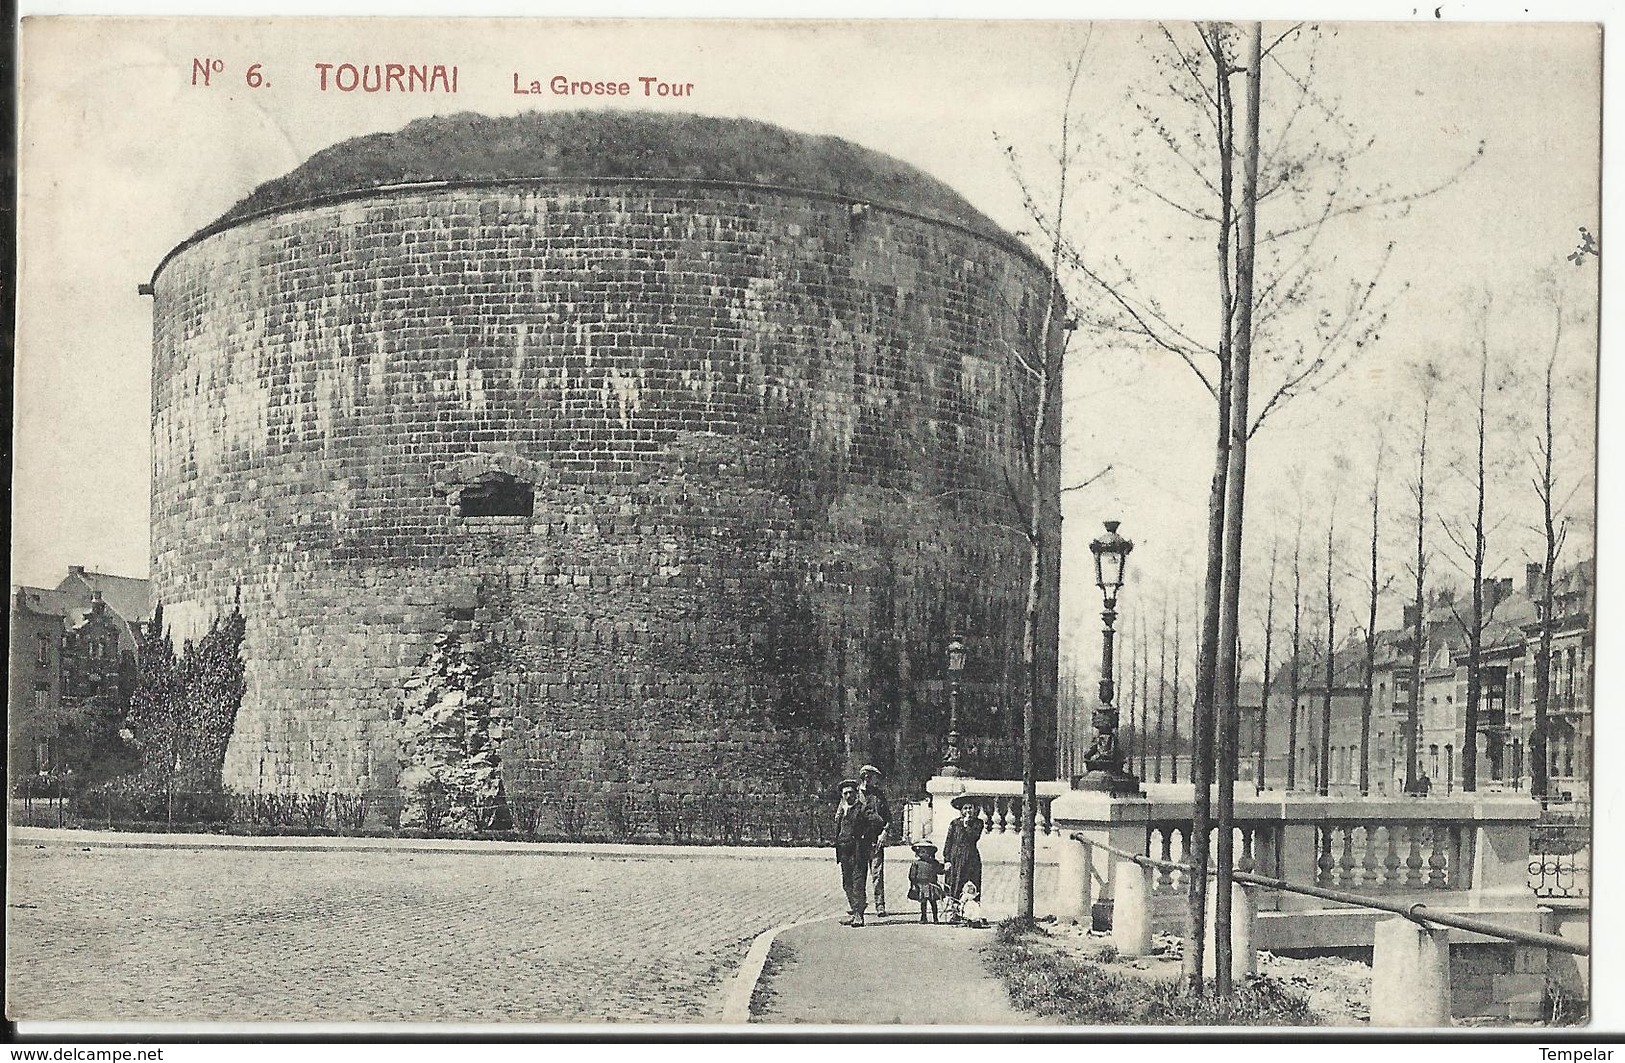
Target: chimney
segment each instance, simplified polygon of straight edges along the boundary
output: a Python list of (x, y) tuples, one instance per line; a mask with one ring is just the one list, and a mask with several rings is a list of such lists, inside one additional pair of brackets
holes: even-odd
[(1538, 597), (1542, 592), (1542, 565), (1538, 563), (1526, 563), (1526, 594), (1531, 598)]
[(83, 576), (85, 572), (84, 566), (80, 565), (68, 565), (68, 571), (70, 575), (74, 575)]
[(1406, 603), (1403, 608), (1403, 625), (1406, 631), (1413, 630), (1416, 624), (1418, 615), (1415, 603)]
[(1512, 577), (1505, 577), (1496, 580), (1496, 598), (1497, 604), (1507, 601), (1513, 595), (1513, 581)]

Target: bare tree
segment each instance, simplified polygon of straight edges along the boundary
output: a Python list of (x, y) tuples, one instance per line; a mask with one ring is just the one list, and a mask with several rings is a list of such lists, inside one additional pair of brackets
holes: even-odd
[[(1539, 630), (1534, 689), (1534, 728), (1531, 737), (1532, 794), (1544, 803), (1550, 795), (1550, 730), (1551, 672), (1556, 570), (1571, 522), (1565, 513), (1566, 503), (1557, 500), (1558, 483), (1553, 465), (1557, 441), (1554, 416), (1555, 374), (1562, 341), (1565, 309), (1562, 299), (1554, 296), (1553, 330), (1551, 345), (1544, 369), (1542, 397), (1543, 425), (1528, 456), (1534, 469), (1531, 481), (1541, 505), (1541, 525), (1544, 553), (1538, 617)], [(1577, 266), (1582, 264), (1586, 254), (1577, 252), (1569, 257)], [(1582, 229), (1592, 256), (1597, 255), (1588, 232)]]
[(1261, 793), (1265, 789), (1268, 740), (1268, 717), (1273, 678), (1272, 673), (1276, 581), (1279, 540), (1272, 538), (1265, 616), (1257, 760), (1255, 775), (1255, 793)]
[(1164, 739), (1167, 702), (1167, 679), (1168, 615), (1166, 596), (1164, 595), (1160, 612), (1158, 639), (1159, 643), (1157, 704), (1156, 715), (1156, 743), (1153, 764), (1154, 782), (1162, 783), (1165, 744)]
[(1488, 342), (1488, 324), (1490, 297), (1486, 294), (1479, 318), (1480, 351), (1475, 429), (1475, 463), (1470, 474), (1475, 513), (1471, 524), (1463, 529), (1440, 516), (1440, 526), (1453, 546), (1463, 555), (1470, 573), (1470, 611), (1465, 618), (1452, 603), (1451, 611), (1466, 641), (1467, 653), (1466, 699), (1463, 744), (1460, 761), (1463, 791), (1472, 792), (1477, 789), (1477, 752), (1482, 691), (1482, 643), (1488, 610), (1484, 598), (1484, 573), (1486, 565), (1486, 444), (1488, 432), (1488, 400), (1490, 369)]
[(1424, 659), (1426, 654), (1425, 627), (1425, 588), (1427, 565), (1426, 528), (1428, 433), (1432, 405), (1440, 378), (1437, 366), (1430, 362), (1419, 367), (1417, 373), (1421, 404), (1417, 453), (1416, 475), (1410, 486), (1415, 508), (1415, 559), (1409, 570), (1415, 583), (1412, 604), (1411, 661), (1406, 731), (1406, 793), (1418, 793), (1418, 765), (1421, 691)]
[(1296, 527), (1292, 564), (1293, 588), (1291, 651), (1288, 678), (1288, 691), (1290, 700), (1287, 775), (1286, 785), (1289, 790), (1296, 788), (1299, 765), (1297, 755), (1299, 733), (1298, 720), (1298, 707), (1301, 694), (1301, 666), (1303, 651), (1302, 629), (1303, 607), (1301, 560), (1303, 514), (1300, 506)]
[(1377, 612), (1382, 586), (1379, 582), (1379, 544), (1381, 480), (1385, 451), (1385, 439), (1379, 430), (1377, 453), (1374, 464), (1370, 498), (1371, 518), (1368, 583), (1367, 618), (1365, 637), (1364, 676), (1361, 711), (1359, 787), (1362, 797), (1370, 793), (1370, 739), (1373, 710), (1373, 691), (1377, 638)]
[[(1217, 409), (1214, 472), (1210, 495), (1208, 549), (1192, 720), (1194, 808), (1189, 966), (1193, 989), (1202, 990), (1206, 874), (1216, 708), (1228, 712), (1227, 754), (1233, 759), (1235, 605), (1225, 626), (1219, 616), (1239, 595), (1245, 442), (1291, 399), (1322, 387), (1376, 338), (1387, 312), (1380, 283), (1391, 247), (1340, 284), (1321, 242), (1335, 221), (1384, 207), (1400, 212), (1456, 180), (1460, 171), (1433, 187), (1403, 192), (1388, 184), (1366, 189), (1351, 188), (1349, 163), (1369, 149), (1314, 89), (1315, 34), (1299, 24), (1263, 47), (1260, 28), (1208, 23), (1194, 26), (1194, 43), (1160, 26), (1162, 95), (1135, 98), (1144, 136), (1156, 143), (1175, 180), (1195, 178), (1183, 191), (1150, 174), (1150, 164), (1129, 163), (1128, 191), (1171, 210), (1180, 221), (1207, 230), (1216, 238), (1220, 304), (1218, 327), (1209, 331), (1178, 320), (1154, 295), (1143, 294), (1122, 262), (1095, 262), (1073, 241), (1058, 241), (1060, 255), (1094, 299), (1073, 301), (1088, 324), (1179, 357), (1213, 398)], [(1248, 76), (1244, 180), (1234, 181), (1239, 108), (1230, 86), (1238, 72)], [(1258, 87), (1266, 60), (1283, 91), (1269, 130), (1261, 129)], [(1258, 407), (1250, 407), (1252, 351), (1265, 351), (1275, 376), (1262, 384)], [(1040, 210), (1028, 194), (1028, 209), (1048, 237), (1064, 230), (1060, 217)], [(1275, 53), (1281, 45), (1309, 42), (1306, 62), (1294, 68)], [(1237, 351), (1246, 353), (1237, 387), (1232, 385)], [(1229, 890), (1220, 888), (1220, 905), (1228, 905)]]
[(1181, 697), (1181, 652), (1183, 643), (1181, 630), (1183, 595), (1178, 595), (1175, 600), (1173, 643), (1174, 648), (1173, 667), (1173, 686), (1171, 702), (1171, 735), (1170, 739), (1171, 757), (1171, 783), (1179, 783), (1179, 725)]
[(1325, 585), (1326, 623), (1324, 688), (1320, 726), (1319, 762), (1317, 794), (1328, 796), (1331, 773), (1330, 746), (1333, 693), (1335, 687), (1336, 633), (1336, 601), (1334, 595), (1334, 545), (1336, 500), (1334, 495), (1328, 516), (1326, 543)]

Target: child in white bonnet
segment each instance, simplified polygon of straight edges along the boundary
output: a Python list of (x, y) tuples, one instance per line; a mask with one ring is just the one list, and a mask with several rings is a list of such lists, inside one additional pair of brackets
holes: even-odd
[(959, 905), (960, 914), (967, 926), (977, 929), (986, 928), (988, 924), (984, 918), (979, 898), (979, 892), (974, 882), (966, 882), (963, 888)]

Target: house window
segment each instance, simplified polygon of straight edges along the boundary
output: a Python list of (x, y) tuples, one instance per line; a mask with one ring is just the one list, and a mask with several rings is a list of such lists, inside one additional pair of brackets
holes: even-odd
[(51, 635), (42, 634), (37, 637), (37, 651), (36, 660), (39, 665), (48, 665), (50, 661), (50, 654), (52, 643)]
[(33, 694), (33, 704), (35, 709), (43, 711), (48, 707), (49, 697), (49, 685), (42, 683), (36, 685)]
[(463, 487), (459, 493), (457, 504), (459, 517), (498, 517), (503, 516), (532, 517), (534, 510), (534, 491), (532, 485), (505, 473), (494, 472), (485, 474), (476, 482)]

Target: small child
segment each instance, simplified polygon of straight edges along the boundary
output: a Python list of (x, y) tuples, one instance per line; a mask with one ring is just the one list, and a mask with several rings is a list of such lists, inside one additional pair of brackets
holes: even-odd
[(962, 891), (959, 907), (960, 913), (967, 926), (974, 929), (985, 929), (988, 925), (982, 915), (978, 888), (974, 882), (966, 882)]
[(932, 923), (939, 923), (938, 904), (945, 892), (937, 880), (946, 870), (936, 858), (936, 846), (929, 842), (919, 842), (912, 846), (917, 859), (911, 866), (909, 873), (910, 888), (908, 894), (909, 899), (918, 901), (920, 906), (920, 923), (926, 923), (928, 908)]

